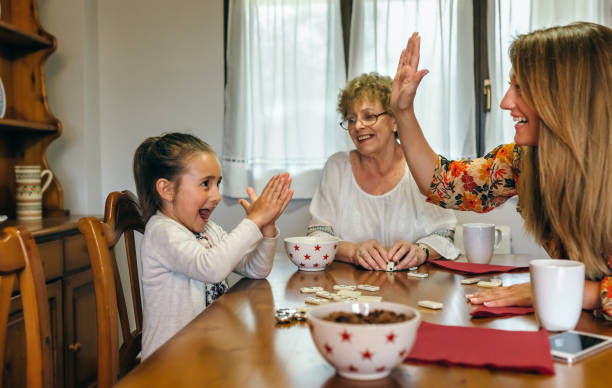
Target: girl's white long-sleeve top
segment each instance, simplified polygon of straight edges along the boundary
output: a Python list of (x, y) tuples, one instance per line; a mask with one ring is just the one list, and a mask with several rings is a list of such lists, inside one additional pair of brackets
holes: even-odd
[(147, 357), (206, 308), (205, 295), (205, 284), (222, 282), (232, 271), (250, 278), (264, 278), (271, 272), (278, 237), (264, 238), (256, 224), (246, 218), (228, 234), (211, 220), (207, 223), (203, 232), (208, 240), (200, 240), (186, 227), (158, 211), (147, 223), (141, 247), (143, 315), (142, 359)]

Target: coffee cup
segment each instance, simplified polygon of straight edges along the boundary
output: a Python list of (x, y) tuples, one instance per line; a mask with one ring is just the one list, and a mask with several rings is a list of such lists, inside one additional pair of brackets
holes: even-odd
[(550, 331), (562, 331), (574, 329), (579, 319), (582, 307), (585, 277), (585, 268), (583, 263), (568, 260), (554, 259), (540, 259), (530, 261), (529, 265), (530, 269), (532, 295), (535, 313), (540, 325)]
[(496, 228), (494, 224), (482, 223), (469, 223), (463, 225), (463, 238), (465, 254), (468, 261), (473, 263), (486, 264), (490, 262), (492, 258), (494, 250), (500, 245), (501, 241), (502, 233), (500, 229)]
[[(37, 165), (15, 165), (15, 171), (16, 193), (16, 211), (17, 219), (21, 221), (33, 221), (42, 219), (42, 199), (44, 191), (48, 188), (52, 181), (53, 177), (53, 173), (47, 169), (41, 170), (41, 167)], [(47, 179), (42, 183), (43, 176)]]

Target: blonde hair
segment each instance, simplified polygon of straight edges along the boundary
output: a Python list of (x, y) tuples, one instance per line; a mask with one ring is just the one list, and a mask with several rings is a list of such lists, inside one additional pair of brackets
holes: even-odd
[(393, 80), (388, 76), (383, 76), (375, 72), (365, 73), (351, 80), (346, 87), (340, 91), (338, 98), (338, 105), (337, 110), (342, 116), (346, 118), (348, 111), (354, 103), (360, 100), (365, 99), (372, 101), (380, 101), (385, 111), (392, 115), (393, 113), (390, 104), (391, 89)]
[(544, 245), (548, 242), (562, 244), (571, 260), (584, 262), (588, 279), (598, 279), (611, 272), (606, 263), (607, 256), (612, 254), (612, 173), (608, 164), (612, 159), (612, 29), (597, 24), (580, 22), (564, 26), (535, 31), (517, 38), (511, 46), (510, 55), (514, 73), (522, 97), (537, 113), (540, 119), (537, 147), (522, 147), (519, 187), (519, 203), (526, 227)]

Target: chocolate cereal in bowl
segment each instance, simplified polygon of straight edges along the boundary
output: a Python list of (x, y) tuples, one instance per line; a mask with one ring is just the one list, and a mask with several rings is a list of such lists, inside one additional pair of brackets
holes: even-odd
[(335, 368), (339, 375), (350, 379), (367, 380), (383, 378), (408, 355), (415, 341), (417, 329), (421, 319), (418, 311), (408, 306), (390, 302), (365, 302), (357, 303), (340, 302), (318, 306), (307, 313), (307, 319), (313, 341), (320, 354)]
[(290, 259), (300, 270), (307, 271), (320, 271), (325, 269), (334, 259), (337, 249), (339, 239), (331, 236), (327, 237), (323, 236), (315, 237), (289, 237), (284, 240), (286, 253)]

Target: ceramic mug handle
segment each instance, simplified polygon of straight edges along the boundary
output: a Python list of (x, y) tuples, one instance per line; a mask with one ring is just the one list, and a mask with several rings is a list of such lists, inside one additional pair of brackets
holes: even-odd
[(51, 170), (47, 169), (41, 171), (41, 182), (45, 175), (48, 175), (48, 177), (46, 181), (44, 183), (41, 188), (41, 194), (47, 189), (51, 182), (53, 178), (53, 174)]
[(494, 249), (497, 249), (500, 245), (502, 241), (502, 233), (501, 229), (497, 228), (495, 228), (495, 240)]

